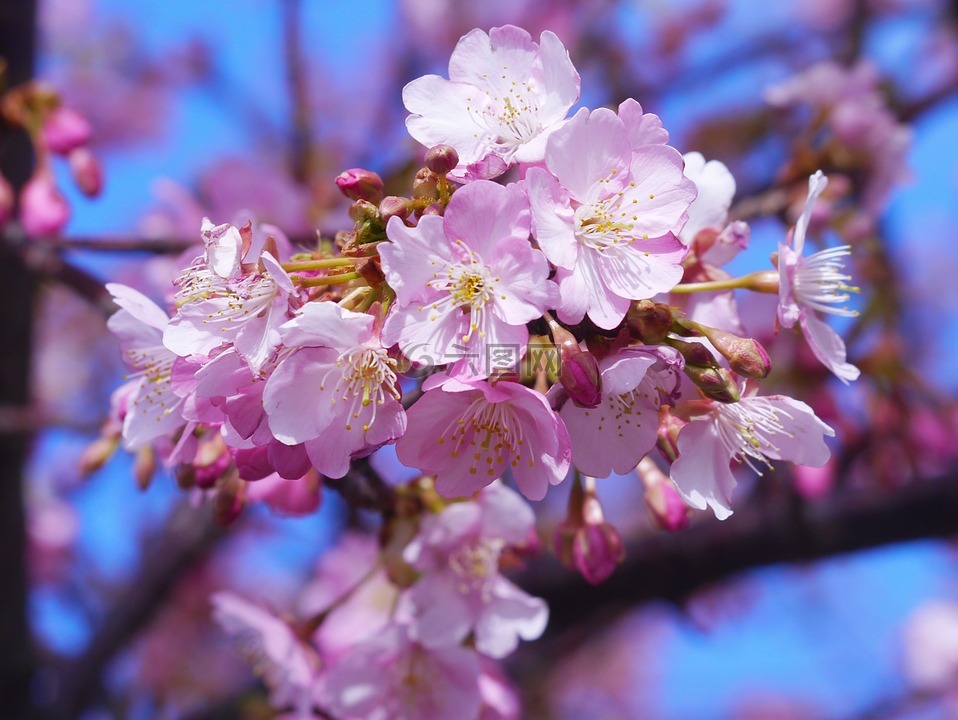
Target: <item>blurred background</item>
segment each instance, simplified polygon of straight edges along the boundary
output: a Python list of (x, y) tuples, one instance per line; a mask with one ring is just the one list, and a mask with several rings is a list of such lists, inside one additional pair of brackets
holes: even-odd
[[(683, 0), (675, 3), (646, 0), (361, 0), (231, 0), (140, 2), (120, 0), (2, 0), (0, 54), (8, 61), (7, 88), (34, 77), (48, 84), (93, 127), (90, 148), (103, 170), (103, 192), (88, 199), (68, 162), (51, 167), (72, 215), (63, 232), (31, 244), (13, 223), (5, 226), (0, 489), (0, 718), (271, 718), (265, 695), (234, 645), (210, 621), (207, 597), (216, 589), (232, 588), (289, 611), (315, 574), (317, 562), (346, 527), (370, 524), (327, 490), (317, 510), (295, 518), (281, 502), (249, 508), (225, 533), (209, 523), (207, 508), (190, 507), (170, 475), (120, 451), (94, 473), (80, 473), (84, 454), (98, 434), (123, 371), (99, 282), (131, 283), (160, 300), (205, 215), (224, 223), (242, 209), (302, 240), (351, 226), (333, 179), (343, 168), (364, 167), (380, 172), (397, 194), (407, 188), (424, 152), (405, 132), (401, 87), (426, 72), (445, 75), (450, 52), (462, 33), (509, 23), (560, 36), (582, 77), (582, 106), (614, 106), (630, 96), (661, 117), (675, 147), (726, 163), (739, 184), (733, 214), (752, 225), (751, 247), (730, 271), (764, 268), (804, 201), (806, 177), (820, 166), (852, 201), (826, 219), (829, 237), (854, 245), (862, 319), (844, 327), (852, 358), (867, 376), (852, 388), (841, 387), (806, 358), (791, 338), (772, 335), (770, 306), (740, 305), (750, 330), (773, 348), (775, 387), (808, 401), (838, 432), (835, 463), (814, 476), (777, 473), (756, 486), (724, 526), (706, 517), (674, 536), (651, 528), (636, 478), (612, 478), (601, 487), (629, 543), (628, 558), (607, 585), (592, 589), (547, 558), (518, 578), (551, 602), (554, 627), (540, 645), (523, 648), (508, 668), (524, 699), (525, 717), (567, 719), (958, 718), (958, 567), (951, 539), (958, 534), (958, 281), (958, 4), (936, 0)], [(4, 175), (17, 186), (35, 170), (16, 128), (6, 128), (0, 158)], [(561, 516), (564, 497), (542, 515), (543, 537)], [(373, 459), (385, 474), (401, 480), (386, 450)]]

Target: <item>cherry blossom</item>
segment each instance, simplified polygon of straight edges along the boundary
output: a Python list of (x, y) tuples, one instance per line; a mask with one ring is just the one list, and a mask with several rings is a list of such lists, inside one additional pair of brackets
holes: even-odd
[(392, 625), (382, 632), (353, 646), (349, 652), (326, 673), (324, 694), (334, 715), (355, 720), (478, 720), (480, 709), (479, 679), (481, 670), (478, 657), (474, 651), (456, 645), (430, 648), (412, 640), (402, 625)]
[(825, 436), (835, 436), (834, 430), (819, 419), (807, 404), (782, 395), (762, 397), (743, 395), (740, 401), (733, 403), (711, 403), (708, 412), (693, 419), (678, 435), (679, 458), (672, 465), (671, 478), (682, 497), (692, 507), (702, 510), (709, 506), (720, 521), (731, 515), (731, 497), (736, 481), (729, 465), (732, 460), (744, 463), (761, 475), (761, 465), (772, 467), (770, 460), (786, 460), (799, 464), (820, 467), (828, 461), (830, 452), (824, 441)]
[(284, 346), (297, 349), (280, 362), (268, 380), (262, 396), (271, 431), (278, 440), (289, 445), (304, 443), (307, 454), (317, 469), (326, 477), (339, 478), (346, 474), (351, 459), (367, 454), (384, 444), (395, 441), (406, 429), (406, 415), (400, 404), (394, 362), (379, 341), (372, 316), (346, 310), (332, 303), (310, 303), (280, 329)]
[(783, 327), (790, 328), (798, 323), (815, 357), (846, 384), (858, 378), (861, 370), (846, 361), (846, 347), (839, 334), (817, 316), (817, 312), (846, 317), (856, 317), (858, 312), (840, 306), (850, 299), (849, 293), (857, 290), (845, 284), (852, 278), (844, 272), (843, 259), (851, 254), (851, 246), (845, 245), (820, 251), (803, 258), (805, 238), (816, 198), (823, 192), (827, 184), (827, 178), (819, 171), (809, 178), (809, 192), (805, 207), (793, 231), (790, 245), (779, 243), (779, 259), (780, 283), (778, 317)]
[(403, 90), (403, 102), (411, 114), (406, 123), (411, 136), (428, 147), (443, 144), (455, 148), (461, 160), (455, 175), (491, 178), (497, 176), (515, 162), (534, 163), (542, 160), (547, 137), (565, 118), (579, 96), (580, 80), (564, 46), (553, 32), (544, 31), (537, 45), (526, 30), (510, 25), (492, 29), (488, 34), (478, 29), (466, 34), (456, 45), (449, 62), (449, 80), (430, 74), (410, 82)]
[(271, 611), (250, 602), (231, 592), (221, 591), (210, 597), (214, 608), (214, 618), (227, 632), (236, 637), (243, 651), (271, 689), (271, 702), (278, 707), (292, 705), (297, 711), (299, 717), (309, 717), (319, 665), (315, 651), (298, 637), (290, 625)]
[(582, 473), (603, 479), (613, 473), (625, 474), (633, 471), (640, 461), (655, 445), (658, 428), (658, 409), (664, 396), (674, 393), (680, 380), (681, 358), (672, 349), (629, 347), (605, 357), (599, 364), (602, 376), (602, 402), (594, 409), (580, 407), (571, 402), (565, 402), (559, 412), (570, 434), (573, 463)]
[(459, 644), (471, 631), (475, 638), (475, 647), (480, 653), (495, 658), (502, 658), (514, 651), (519, 639), (532, 640), (540, 636), (546, 625), (548, 611), (543, 601), (528, 595), (499, 573), (499, 557), (505, 547), (523, 543), (534, 530), (535, 518), (531, 509), (518, 494), (497, 482), (484, 489), (475, 502), (453, 503), (436, 515), (426, 517), (418, 535), (405, 549), (404, 558), (424, 574), (408, 593), (414, 609), (410, 635), (431, 648)]
[(121, 309), (108, 320), (108, 327), (120, 340), (125, 361), (136, 371), (115, 397), (122, 397), (126, 404), (122, 423), (124, 446), (129, 450), (141, 447), (156, 439), (170, 434), (184, 424), (182, 413), (183, 400), (174, 393), (171, 381), (172, 368), (177, 356), (163, 345), (163, 334), (170, 320), (167, 314), (142, 293), (125, 285), (111, 283), (105, 286)]
[[(488, 181), (475, 181), (455, 192), (443, 217), (425, 216), (415, 228), (406, 227), (398, 217), (391, 219), (386, 229), (391, 242), (380, 247), (383, 268), (398, 301), (387, 319), (382, 336), (386, 345), (396, 343), (412, 361), (438, 365), (459, 360), (459, 367), (473, 375), (485, 376), (501, 364), (492, 351), (494, 347), (524, 348), (529, 337), (525, 324), (539, 317), (556, 299), (557, 289), (549, 279), (549, 266), (542, 253), (530, 247), (528, 200), (516, 185), (504, 187)], [(506, 353), (504, 367), (510, 370), (518, 359), (515, 353)]]
[[(260, 369), (280, 343), (279, 326), (289, 319), (290, 301), (296, 291), (290, 278), (270, 252), (263, 251), (257, 258), (246, 257), (253, 238), (252, 231), (247, 227), (245, 233), (229, 224), (216, 226), (205, 219), (202, 232), (206, 245), (204, 256), (196, 259), (177, 281), (179, 289), (175, 297), (178, 308), (164, 335), (164, 343), (179, 356), (207, 355), (225, 343), (230, 343), (255, 372)], [(244, 259), (253, 261), (244, 268)]]
[(681, 261), (687, 250), (672, 234), (681, 230), (695, 194), (694, 184), (682, 175), (682, 158), (673, 148), (663, 145), (631, 146), (626, 124), (610, 110), (580, 110), (565, 126), (551, 135), (545, 153), (545, 168), (530, 168), (525, 177), (533, 214), (533, 232), (546, 257), (558, 267), (557, 279), (560, 289), (559, 316), (564, 322), (577, 323), (586, 315), (601, 328), (612, 329), (621, 322), (632, 300), (648, 298), (672, 288), (682, 277)]
[(420, 468), (424, 473), (436, 475), (436, 489), (446, 497), (465, 497), (488, 485), (510, 469), (522, 494), (533, 501), (545, 497), (548, 486), (562, 482), (570, 466), (570, 442), (566, 427), (541, 394), (518, 383), (504, 381), (493, 383), (480, 380), (463, 381), (437, 374), (424, 383), (425, 395), (409, 410), (409, 431), (397, 444), (398, 458), (407, 466)]

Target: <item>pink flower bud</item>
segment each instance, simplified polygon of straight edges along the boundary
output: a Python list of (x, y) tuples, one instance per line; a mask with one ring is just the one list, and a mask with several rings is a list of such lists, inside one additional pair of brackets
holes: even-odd
[(764, 379), (768, 374), (771, 368), (770, 359), (762, 344), (752, 338), (743, 338), (726, 331), (701, 325), (697, 325), (701, 332), (728, 361), (730, 366), (733, 371), (744, 377), (756, 379)]
[(391, 217), (395, 216), (401, 219), (405, 219), (410, 215), (411, 209), (410, 201), (406, 198), (395, 196), (388, 196), (383, 199), (379, 206), (379, 211), (384, 223)]
[(14, 191), (8, 180), (0, 173), (0, 227), (9, 221), (12, 215), (14, 200)]
[(101, 193), (103, 184), (103, 175), (101, 165), (93, 153), (86, 146), (73, 150), (69, 155), (69, 163), (73, 178), (81, 192), (88, 197), (96, 197)]
[(377, 173), (361, 168), (354, 168), (345, 171), (338, 176), (335, 181), (340, 191), (351, 200), (365, 200), (377, 205), (383, 199), (383, 180)]
[(673, 311), (670, 306), (648, 300), (642, 300), (632, 304), (627, 316), (627, 323), (632, 337), (648, 345), (661, 344), (670, 332), (673, 322)]
[(687, 365), (685, 369), (686, 374), (707, 398), (724, 403), (731, 403), (738, 402), (741, 396), (737, 383), (726, 369), (720, 366), (708, 367), (691, 366)]
[(550, 316), (546, 317), (553, 337), (553, 341), (560, 353), (560, 365), (559, 380), (576, 406), (587, 408), (596, 408), (601, 402), (601, 374), (596, 357), (587, 351), (583, 351), (573, 335)]
[(585, 477), (585, 488), (577, 475), (570, 493), (566, 519), (557, 527), (554, 537), (554, 545), (557, 556), (564, 565), (577, 570), (589, 584), (598, 584), (607, 579), (624, 557), (624, 547), (617, 529), (605, 521), (601, 505), (595, 491), (595, 478)]
[(39, 172), (22, 189), (20, 197), (20, 220), (28, 236), (56, 235), (61, 231), (70, 218), (70, 208), (65, 199), (57, 189), (51, 174), (44, 172)]
[(212, 503), (213, 520), (219, 525), (224, 527), (230, 524), (238, 518), (246, 504), (246, 483), (238, 478), (235, 473), (230, 476), (225, 477), (216, 488)]
[(360, 223), (373, 220), (380, 221), (380, 213), (377, 205), (365, 200), (356, 200), (350, 207), (348, 211), (351, 219), (356, 223)]
[(146, 446), (139, 449), (135, 456), (133, 470), (133, 474), (138, 488), (143, 492), (148, 489), (152, 481), (157, 466), (155, 454), (152, 446)]
[(439, 145), (429, 149), (426, 153), (424, 161), (427, 168), (433, 173), (439, 176), (444, 176), (457, 167), (459, 163), (459, 156), (455, 149), (449, 146), (443, 145)]
[(88, 121), (78, 112), (68, 107), (60, 106), (48, 114), (41, 131), (43, 143), (51, 152), (62, 155), (67, 155), (76, 149), (88, 143), (92, 134), (92, 130)]
[(601, 583), (609, 577), (624, 557), (624, 548), (619, 533), (613, 525), (604, 522), (597, 524), (588, 524), (576, 532), (573, 547), (574, 565), (587, 582), (594, 585)]
[(438, 177), (428, 169), (422, 168), (417, 173), (413, 183), (413, 197), (419, 199), (427, 198), (434, 199), (438, 199)]
[(637, 471), (645, 487), (645, 499), (646, 505), (657, 525), (663, 529), (672, 532), (682, 529), (688, 525), (689, 517), (688, 509), (669, 478), (662, 471), (651, 458), (647, 457), (640, 461)]

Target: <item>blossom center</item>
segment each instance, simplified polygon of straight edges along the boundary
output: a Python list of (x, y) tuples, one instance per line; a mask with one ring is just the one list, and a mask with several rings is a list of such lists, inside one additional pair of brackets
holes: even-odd
[(485, 601), (491, 600), (491, 591), (493, 583), (498, 573), (498, 565), (501, 548), (501, 544), (486, 540), (478, 540), (460, 547), (449, 558), (449, 566), (455, 577), (457, 591), (465, 595), (478, 595)]
[(772, 469), (768, 454), (780, 455), (780, 449), (775, 443), (774, 436), (779, 435), (792, 436), (786, 431), (778, 416), (782, 415), (791, 418), (786, 412), (758, 398), (750, 400), (746, 405), (741, 402), (715, 405), (715, 416), (719, 437), (733, 458), (746, 464), (759, 475), (763, 474), (756, 462)]
[(843, 258), (851, 254), (850, 246), (846, 245), (820, 251), (800, 260), (793, 279), (793, 292), (798, 303), (824, 313), (854, 318), (858, 313), (846, 307), (836, 307), (850, 300), (850, 293), (859, 293), (859, 288), (845, 284), (853, 278), (845, 272)]
[(507, 462), (513, 467), (518, 467), (520, 451), (525, 442), (520, 421), (507, 402), (489, 403), (482, 396), (474, 400), (462, 415), (457, 418), (441, 435), (438, 442), (443, 445), (447, 436), (453, 443), (452, 458), (457, 458), (463, 453), (471, 454), (469, 473), (474, 476), (482, 471), (492, 479), (502, 473)]
[[(362, 430), (367, 431), (375, 420), (378, 407), (384, 405), (388, 396), (398, 401), (401, 396), (396, 384), (395, 359), (389, 357), (385, 350), (374, 348), (364, 348), (343, 353), (337, 360), (335, 366), (327, 375), (335, 373), (338, 381), (332, 392), (332, 404), (340, 401), (349, 403), (349, 410), (346, 416), (346, 430), (352, 430), (352, 420), (359, 420), (362, 414)], [(324, 384), (320, 384), (320, 391), (324, 390)]]
[(603, 253), (612, 251), (613, 255), (618, 247), (628, 245), (636, 239), (632, 233), (634, 225), (631, 217), (620, 209), (615, 197), (584, 205), (576, 209), (574, 217), (576, 238), (581, 244)]

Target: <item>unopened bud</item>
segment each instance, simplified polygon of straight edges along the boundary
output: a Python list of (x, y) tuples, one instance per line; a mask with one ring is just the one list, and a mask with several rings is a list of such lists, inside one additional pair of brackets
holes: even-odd
[(686, 365), (685, 371), (688, 376), (707, 398), (724, 403), (733, 403), (740, 401), (740, 392), (737, 384), (727, 369), (720, 366), (708, 367), (703, 367)]
[(727, 359), (732, 370), (738, 374), (748, 378), (763, 379), (767, 376), (771, 368), (770, 359), (762, 344), (752, 338), (743, 338), (729, 332), (715, 328), (699, 325), (698, 327), (704, 336), (709, 340), (719, 353)]
[(661, 344), (669, 333), (673, 323), (673, 312), (670, 306), (648, 300), (642, 300), (633, 303), (627, 315), (627, 323), (632, 337), (647, 345), (654, 345)]
[(424, 216), (430, 215), (441, 216), (444, 214), (444, 206), (440, 203), (433, 203), (421, 210), (421, 215)]
[(645, 457), (640, 462), (637, 468), (638, 473), (645, 487), (645, 499), (646, 505), (657, 525), (663, 529), (671, 532), (679, 530), (687, 526), (689, 519), (688, 509), (672, 482), (651, 458)]
[(20, 220), (27, 235), (31, 236), (56, 235), (63, 229), (70, 217), (70, 209), (68, 203), (56, 187), (52, 175), (47, 172), (39, 172), (22, 189), (20, 197)]
[(437, 145), (426, 152), (424, 161), (427, 168), (433, 173), (439, 176), (444, 176), (457, 167), (459, 163), (459, 156), (455, 149), (449, 146), (443, 145)]
[(79, 469), (82, 474), (90, 474), (99, 470), (112, 457), (119, 445), (119, 437), (100, 437), (95, 440), (85, 448), (80, 457), (79, 464)]
[(427, 198), (432, 199), (438, 199), (438, 177), (427, 168), (422, 168), (417, 173), (413, 183), (413, 194), (414, 198), (421, 199)]
[(361, 223), (374, 220), (377, 221), (381, 219), (380, 212), (378, 206), (366, 200), (358, 200), (350, 206), (348, 213), (351, 219), (357, 223)]
[(575, 405), (585, 408), (595, 408), (601, 403), (602, 395), (601, 373), (596, 358), (590, 352), (582, 350), (574, 335), (549, 316), (547, 320), (555, 345), (559, 349), (560, 359), (559, 380)]
[(557, 556), (564, 565), (579, 572), (589, 584), (598, 584), (607, 579), (624, 557), (624, 547), (617, 529), (605, 521), (600, 503), (595, 491), (595, 478), (585, 477), (585, 488), (577, 475), (570, 493), (566, 518), (555, 530), (554, 545)]
[(342, 193), (351, 200), (364, 200), (377, 205), (383, 198), (383, 180), (378, 174), (372, 171), (360, 168), (352, 168), (341, 173), (336, 179), (337, 186)]
[(594, 585), (604, 582), (613, 572), (618, 564), (624, 559), (625, 553), (620, 534), (614, 526), (605, 522), (597, 524), (588, 524), (577, 532), (573, 544), (573, 551), (575, 567), (587, 582)]
[(88, 121), (78, 112), (68, 107), (60, 106), (50, 112), (44, 121), (41, 132), (41, 136), (45, 145), (51, 152), (65, 156), (88, 143), (92, 134), (92, 130)]
[(72, 151), (69, 155), (69, 162), (72, 175), (77, 186), (86, 197), (96, 197), (101, 193), (103, 185), (103, 175), (101, 165), (93, 153), (87, 147), (81, 147)]
[(408, 217), (412, 210), (410, 202), (407, 198), (396, 196), (386, 196), (379, 205), (379, 211), (383, 221), (386, 222), (390, 218), (394, 216), (404, 220)]
[(152, 481), (157, 465), (154, 451), (151, 446), (144, 446), (137, 451), (134, 462), (133, 469), (133, 474), (139, 489), (143, 491), (148, 489)]
[(665, 405), (660, 407), (658, 428), (657, 433), (657, 447), (669, 461), (674, 462), (679, 456), (677, 444), (679, 433), (686, 424), (683, 420), (671, 414), (669, 406)]
[(0, 173), (0, 226), (5, 224), (11, 219), (14, 203), (14, 191), (8, 180)]
[(716, 359), (704, 344), (697, 342), (688, 342), (676, 339), (672, 339), (669, 344), (681, 354), (685, 362), (686, 367), (711, 368), (718, 364)]
[(234, 472), (223, 478), (216, 488), (212, 503), (212, 510), (214, 522), (223, 527), (227, 526), (238, 518), (246, 503), (246, 483), (238, 477), (238, 473)]

